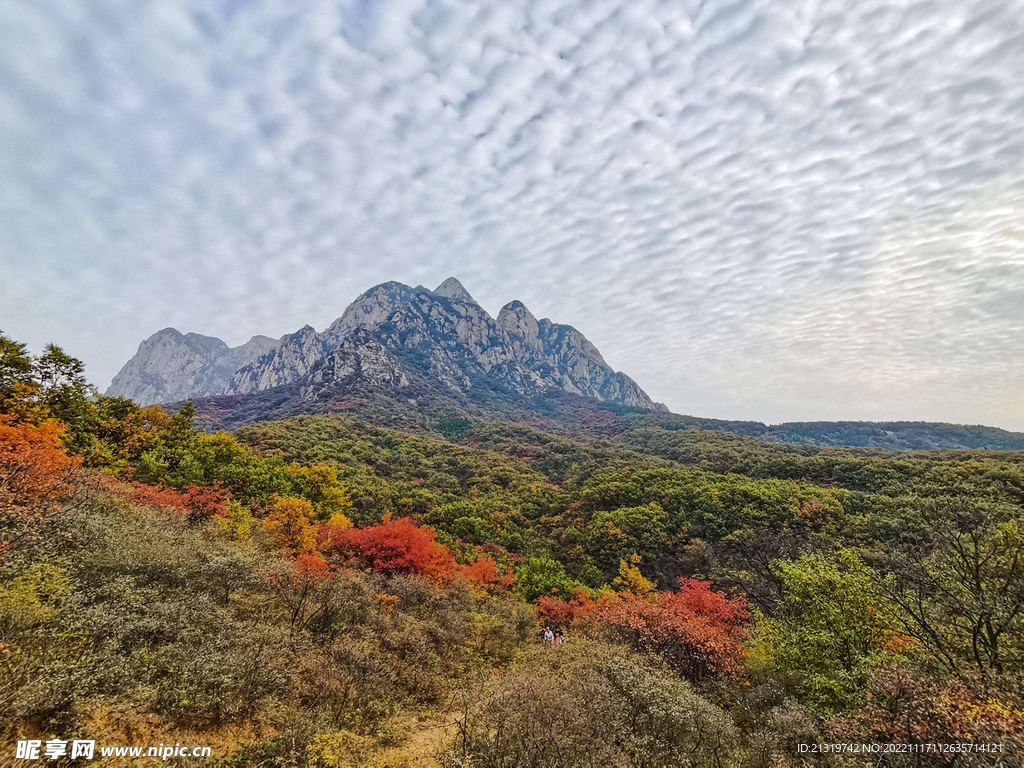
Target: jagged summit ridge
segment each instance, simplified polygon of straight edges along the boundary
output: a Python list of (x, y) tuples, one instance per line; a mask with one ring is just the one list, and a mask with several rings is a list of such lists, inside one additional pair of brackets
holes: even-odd
[(276, 341), (261, 336), (234, 350), (219, 339), (165, 329), (146, 340), (118, 376), (110, 389), (148, 403), (215, 394), (245, 395), (298, 383), (304, 399), (314, 399), (323, 390), (337, 391), (355, 383), (394, 390), (410, 387), (410, 382), (469, 398), (485, 390), (530, 398), (555, 388), (578, 395), (640, 408), (661, 409), (631, 378), (610, 368), (594, 345), (575, 328), (535, 317), (521, 301), (508, 302), (494, 319), (480, 306), (454, 276), (432, 291), (395, 282), (378, 284), (357, 297), (336, 321), (319, 333), (309, 325)]

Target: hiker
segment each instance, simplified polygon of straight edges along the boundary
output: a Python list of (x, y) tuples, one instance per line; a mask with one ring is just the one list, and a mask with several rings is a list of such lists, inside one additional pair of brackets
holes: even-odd
[(543, 634), (543, 638), (545, 642), (552, 643), (554, 642), (554, 634), (549, 626), (545, 626)]
[(564, 642), (564, 638), (562, 630), (560, 628), (556, 628), (554, 635), (553, 643), (557, 645), (557, 644), (561, 644)]

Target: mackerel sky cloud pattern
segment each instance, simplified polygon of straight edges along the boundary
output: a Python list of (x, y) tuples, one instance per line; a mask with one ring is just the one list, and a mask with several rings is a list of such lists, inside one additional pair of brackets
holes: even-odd
[(463, 2), (456, 0), (173, 0), (5, 0), (0, 18), (0, 329), (38, 348), (51, 339), (86, 360), (91, 377), (102, 387), (148, 334), (168, 325), (240, 343), (256, 332), (277, 336), (310, 323), (322, 330), (359, 292), (384, 279), (431, 286), (454, 274), (491, 313), (511, 299), (585, 332), (609, 361), (676, 412), (771, 421), (815, 419), (928, 419), (1024, 428), (1024, 5), (1020, 2), (829, 0), (638, 0)]

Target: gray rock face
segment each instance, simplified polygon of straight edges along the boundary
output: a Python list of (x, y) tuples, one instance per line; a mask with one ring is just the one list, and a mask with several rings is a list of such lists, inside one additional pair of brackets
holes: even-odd
[(383, 324), (396, 311), (410, 301), (417, 292), (430, 293), (423, 288), (413, 289), (403, 284), (392, 281), (375, 286), (362, 294), (350, 304), (341, 317), (336, 320), (323, 332), (322, 337), (326, 347), (334, 349), (344, 337), (357, 328), (374, 328)]
[(165, 328), (142, 342), (137, 352), (114, 378), (106, 395), (128, 397), (142, 404), (158, 403), (223, 392), (237, 369), (248, 364), (274, 348), (279, 342), (266, 336), (254, 336), (245, 344), (232, 348), (218, 338), (193, 333), (183, 334), (172, 328)]
[(611, 369), (594, 346), (577, 329), (545, 319), (538, 321), (522, 303), (514, 300), (503, 308), (495, 321), (455, 278), (449, 278), (433, 291), (392, 282), (375, 286), (358, 297), (333, 324), (320, 334), (308, 325), (255, 354), (259, 345), (252, 346), (244, 355), (216, 340), (191, 334), (177, 339), (157, 356), (148, 346), (158, 337), (147, 340), (114, 381), (140, 382), (122, 391), (143, 394), (148, 402), (211, 394), (245, 394), (299, 382), (302, 399), (314, 399), (324, 389), (338, 390), (356, 382), (382, 388), (403, 389), (414, 380), (451, 391), (470, 395), (482, 387), (533, 397), (553, 388), (597, 399), (641, 408), (660, 409), (632, 379)]
[(275, 387), (293, 382), (305, 375), (317, 361), (323, 357), (327, 350), (321, 336), (311, 326), (307, 325), (298, 331), (284, 336), (276, 347), (257, 359), (236, 370), (220, 393), (233, 394), (245, 394)]
[(400, 389), (409, 385), (410, 379), (400, 360), (368, 331), (360, 328), (345, 337), (337, 348), (327, 355), (323, 359), (303, 382), (301, 397), (306, 400), (313, 400), (326, 386), (335, 386), (360, 382), (379, 388)]

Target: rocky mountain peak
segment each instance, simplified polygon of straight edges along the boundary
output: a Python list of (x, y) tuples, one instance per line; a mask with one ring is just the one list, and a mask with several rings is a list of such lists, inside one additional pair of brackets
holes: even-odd
[(537, 319), (522, 302), (515, 300), (505, 305), (500, 311), (496, 322), (499, 329), (505, 334), (507, 342), (512, 349), (515, 357), (524, 361), (537, 359), (542, 354), (543, 348), (539, 333), (539, 325)]
[(505, 305), (496, 320), (480, 307), (457, 279), (449, 278), (433, 291), (394, 282), (382, 283), (364, 292), (321, 334), (308, 325), (278, 341), (259, 336), (232, 350), (219, 339), (165, 329), (143, 344), (116, 379), (111, 391), (150, 403), (213, 394), (246, 395), (299, 382), (303, 400), (340, 396), (353, 387), (405, 389), (412, 386), (455, 397), (537, 397), (552, 389), (642, 408), (657, 407), (636, 383), (607, 365), (595, 347), (574, 327), (537, 319), (520, 300)]
[(236, 369), (220, 394), (244, 394), (274, 387), (289, 383), (307, 373), (316, 361), (324, 355), (325, 347), (322, 338), (311, 325), (306, 324), (296, 332), (283, 336), (273, 348)]
[(281, 341), (262, 335), (254, 335), (243, 345), (233, 348), (226, 349), (222, 355), (224, 361), (234, 371), (253, 362), (276, 347)]
[[(197, 333), (191, 332), (183, 335), (177, 334), (188, 344), (199, 348), (213, 352), (223, 351), (230, 349), (226, 343), (218, 337), (207, 336)], [(167, 334), (162, 338), (178, 338), (170, 334)]]
[(555, 323), (546, 318), (539, 321), (539, 332), (544, 343), (545, 349), (553, 353), (559, 351), (568, 355), (577, 355), (592, 361), (600, 366), (608, 366), (598, 350), (582, 333), (572, 326)]
[(476, 303), (473, 298), (460, 282), (455, 277), (449, 277), (440, 284), (433, 292), (436, 295), (448, 298), (475, 304)]
[(106, 395), (129, 397), (144, 404), (172, 401), (197, 396), (223, 392), (235, 371), (271, 350), (278, 342), (265, 336), (255, 336), (245, 344), (232, 348), (219, 338), (195, 333), (182, 334), (175, 328), (164, 328), (142, 342), (136, 353), (114, 378)]
[(324, 331), (323, 336), (326, 346), (334, 348), (342, 338), (357, 328), (369, 328), (378, 326), (398, 309), (409, 301), (417, 291), (399, 282), (391, 281), (374, 286), (357, 297), (346, 309), (341, 317), (336, 320)]
[(504, 330), (513, 330), (527, 327), (533, 329), (530, 333), (535, 336), (538, 323), (537, 319), (521, 301), (515, 300), (505, 305), (500, 311), (497, 320), (498, 325)]

